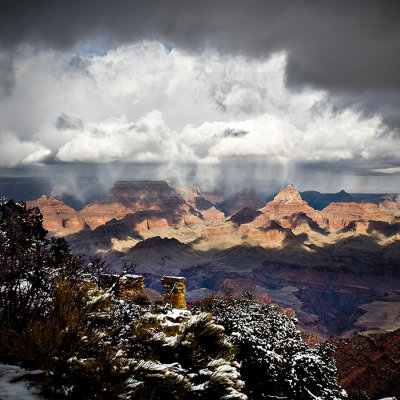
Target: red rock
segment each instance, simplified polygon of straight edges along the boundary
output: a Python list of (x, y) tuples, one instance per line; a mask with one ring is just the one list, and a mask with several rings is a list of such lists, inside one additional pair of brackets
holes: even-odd
[(351, 221), (347, 224), (347, 228), (348, 228), (354, 232), (356, 232), (360, 234), (366, 234), (371, 233), (369, 229), (370, 224), (369, 221), (362, 220), (360, 221)]
[[(146, 211), (140, 211), (128, 214), (123, 218), (118, 220), (114, 218), (93, 230), (98, 234), (102, 232), (113, 235), (116, 237), (127, 235), (139, 235), (152, 229), (159, 228), (177, 227), (177, 226), (174, 214), (165, 211), (155, 210), (150, 210)], [(178, 214), (177, 218), (180, 223), (180, 217)]]
[(290, 229), (284, 228), (275, 221), (270, 221), (265, 224), (257, 228), (249, 229), (246, 234), (245, 242), (253, 246), (258, 245), (264, 247), (279, 247), (283, 246), (285, 242), (290, 241), (295, 238)]
[(271, 221), (267, 215), (265, 214), (259, 214), (253, 221), (246, 223), (240, 225), (238, 231), (242, 234), (246, 234), (250, 231), (269, 223)]
[(43, 227), (56, 236), (64, 236), (78, 232), (84, 229), (85, 223), (77, 211), (67, 205), (63, 202), (52, 197), (48, 198), (44, 195), (42, 197), (34, 201), (27, 202), (27, 208), (38, 207), (43, 215)]
[[(155, 210), (164, 212), (174, 216), (174, 220), (168, 222), (175, 226), (183, 226), (185, 223), (184, 216), (190, 216), (189, 223), (200, 223), (198, 218), (192, 212), (191, 208), (179, 194), (175, 189), (170, 186), (168, 182), (160, 181), (140, 181), (136, 182), (116, 182), (104, 200), (95, 201), (82, 209), (80, 214), (87, 224), (93, 229), (104, 224), (112, 219), (120, 220), (129, 214), (145, 211), (150, 211)], [(164, 225), (163, 221), (158, 224)]]
[(164, 218), (156, 218), (152, 219), (145, 219), (145, 220), (141, 222), (131, 226), (131, 228), (138, 232), (138, 233), (147, 231), (153, 228), (159, 228), (168, 227), (168, 221)]
[(396, 331), (378, 334), (360, 334), (354, 337), (345, 339), (337, 339), (332, 341), (337, 348), (333, 355), (336, 361), (339, 378), (339, 382), (351, 396), (362, 389), (371, 399), (377, 399), (392, 396), (400, 396), (400, 371), (399, 367), (400, 357), (400, 329)]
[(192, 214), (188, 214), (183, 217), (184, 219), (184, 224), (187, 226), (196, 225), (200, 225), (204, 224), (204, 221), (200, 218), (197, 216)]
[(79, 213), (86, 223), (93, 229), (99, 226), (104, 224), (112, 219), (121, 219), (128, 214), (139, 210), (133, 207), (130, 207), (119, 202), (108, 202), (96, 200), (90, 204), (82, 209)]
[[(201, 193), (200, 189), (196, 186), (188, 187), (180, 187), (176, 189), (177, 191), (188, 205), (189, 205), (197, 212), (199, 217), (207, 224), (212, 223), (216, 221), (224, 221), (225, 217), (224, 213), (217, 209), (214, 203), (209, 200)], [(195, 219), (194, 223), (199, 223), (199, 221)]]
[(321, 219), (319, 212), (310, 207), (307, 202), (303, 200), (297, 190), (292, 185), (288, 185), (288, 187), (280, 192), (271, 202), (267, 203), (265, 207), (258, 210), (269, 217), (269, 219), (278, 221), (281, 226), (285, 228), (294, 228), (295, 226), (289, 217), (299, 213), (303, 213), (315, 222), (319, 223)]
[(377, 205), (372, 203), (332, 203), (321, 211), (320, 214), (322, 218), (322, 223), (327, 226), (334, 229), (340, 229), (345, 228), (355, 221), (382, 221), (390, 223), (394, 221), (393, 217), (387, 213), (379, 209)]
[(235, 226), (232, 224), (222, 224), (224, 225), (208, 226), (206, 229), (203, 233), (203, 236), (206, 237), (216, 236), (227, 235), (233, 234), (235, 231)]
[(286, 188), (278, 193), (275, 197), (273, 201), (275, 203), (288, 204), (299, 203), (303, 203), (304, 201), (301, 197), (299, 193), (293, 186), (293, 185), (289, 184)]
[(217, 221), (225, 221), (225, 217), (224, 213), (218, 210), (217, 210), (215, 206), (213, 206), (207, 210), (203, 210), (200, 212), (203, 220), (207, 223), (211, 223)]

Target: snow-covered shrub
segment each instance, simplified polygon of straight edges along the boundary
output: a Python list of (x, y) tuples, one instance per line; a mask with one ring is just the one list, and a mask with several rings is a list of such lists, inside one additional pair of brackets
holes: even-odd
[(240, 391), (244, 383), (240, 380), (239, 365), (235, 362), (232, 346), (225, 336), (223, 328), (215, 323), (209, 313), (201, 313), (188, 316), (186, 321), (174, 324), (165, 319), (165, 314), (145, 314), (134, 330), (132, 340), (136, 345), (131, 347), (130, 355), (135, 366), (128, 384), (130, 388), (130, 397), (123, 398), (140, 399), (148, 398), (157, 399), (221, 399), (244, 400), (248, 398)]
[[(104, 385), (109, 385), (112, 380), (108, 377), (115, 376), (108, 373), (107, 365), (118, 365), (119, 361), (114, 357), (118, 350), (104, 344), (104, 337), (108, 337), (107, 320), (111, 310), (113, 303), (110, 293), (85, 285), (76, 285), (68, 280), (60, 279), (53, 294), (52, 301), (46, 315), (42, 318), (32, 318), (28, 321), (27, 325), (18, 331), (5, 330), (3, 338), (3, 349), (7, 350), (8, 355), (25, 364), (42, 369), (47, 377), (44, 384), (48, 392), (55, 392), (59, 398), (65, 393), (64, 388), (69, 386), (68, 397), (92, 398), (97, 391), (101, 391)], [(98, 385), (98, 379), (102, 379), (102, 385)]]
[(213, 313), (215, 321), (223, 326), (227, 335), (236, 348), (237, 352), (237, 359), (241, 364), (241, 375), (245, 383), (244, 391), (250, 399), (258, 400), (271, 398), (292, 399), (310, 399), (332, 400), (345, 398), (345, 393), (337, 383), (335, 364), (331, 355), (333, 348), (329, 345), (322, 344), (311, 347), (304, 343), (296, 326), (296, 318), (290, 318), (278, 311), (271, 305), (261, 305), (249, 299), (228, 300), (215, 299), (207, 304), (207, 309)]

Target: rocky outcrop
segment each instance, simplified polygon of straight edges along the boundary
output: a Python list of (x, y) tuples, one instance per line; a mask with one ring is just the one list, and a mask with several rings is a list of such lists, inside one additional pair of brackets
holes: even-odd
[(251, 210), (246, 208), (231, 217), (230, 221), (235, 222), (238, 226), (238, 233), (242, 235), (245, 244), (252, 246), (260, 246), (266, 248), (288, 247), (299, 246), (300, 242), (295, 238), (295, 234), (297, 235), (305, 233), (309, 236), (325, 235), (324, 230), (317, 224), (321, 219), (319, 213), (308, 205), (301, 197), (297, 190), (290, 184), (286, 189), (282, 190), (275, 198), (264, 207), (256, 211)]
[(140, 275), (135, 275), (127, 274), (120, 277), (119, 282), (119, 298), (125, 299), (126, 298), (131, 298), (133, 299), (140, 295), (145, 294), (145, 288), (144, 277)]
[(285, 189), (281, 191), (277, 194), (272, 202), (274, 203), (287, 204), (299, 203), (302, 204), (306, 203), (301, 197), (299, 193), (293, 186), (293, 185), (289, 184)]
[(63, 202), (54, 198), (43, 195), (37, 200), (27, 202), (27, 208), (38, 207), (43, 215), (43, 227), (53, 234), (59, 236), (64, 236), (76, 233), (84, 229), (85, 225), (84, 221), (77, 211), (67, 205)]
[(171, 305), (174, 309), (187, 309), (186, 305), (185, 296), (186, 288), (185, 283), (186, 279), (183, 277), (168, 276), (164, 276), (161, 280), (164, 287), (165, 294), (164, 295), (164, 302)]
[[(321, 211), (320, 214), (322, 218), (322, 224), (328, 227), (336, 230), (346, 228), (356, 221), (381, 221), (391, 223), (395, 220), (392, 216), (378, 208), (377, 204), (369, 203), (353, 203), (332, 203)], [(363, 231), (362, 225), (360, 226)]]
[[(206, 224), (210, 224), (216, 221), (225, 221), (225, 216), (223, 212), (216, 208), (214, 203), (209, 200), (205, 197), (197, 186), (186, 188), (188, 187), (178, 187), (176, 190), (188, 205), (190, 206), (197, 212), (196, 215), (200, 217)], [(193, 223), (189, 217), (189, 222)]]
[(107, 222), (113, 219), (121, 219), (128, 214), (136, 211), (134, 208), (119, 202), (108, 202), (96, 200), (90, 204), (86, 206), (80, 211), (80, 215), (91, 229), (94, 229), (101, 225), (103, 225)]
[(314, 221), (319, 221), (320, 219), (318, 212), (308, 205), (307, 202), (302, 199), (299, 192), (290, 184), (288, 187), (277, 194), (274, 199), (268, 203), (265, 207), (259, 209), (259, 211), (267, 215), (271, 219), (278, 220), (281, 225), (286, 228), (290, 228), (291, 225), (288, 219), (289, 216), (299, 213), (304, 213)]
[(207, 225), (216, 221), (225, 221), (225, 217), (224, 213), (220, 211), (214, 206), (212, 206), (212, 207), (206, 210), (202, 210), (201, 212), (201, 216)]
[(215, 224), (208, 227), (206, 229), (203, 233), (203, 237), (213, 237), (225, 235), (229, 235), (234, 234), (236, 230), (234, 225), (229, 223), (224, 223), (222, 224)]
[(114, 218), (104, 224), (99, 226), (93, 231), (95, 235), (113, 236), (114, 237), (121, 238), (128, 235), (138, 236), (154, 228), (166, 227), (170, 224), (173, 225), (174, 221), (174, 214), (170, 215), (162, 211), (154, 210), (147, 211), (141, 211), (136, 213), (128, 214), (119, 220)]
[(259, 209), (259, 211), (268, 216), (269, 219), (278, 221), (281, 226), (285, 228), (293, 228), (293, 224), (289, 217), (295, 214), (302, 213), (308, 216), (312, 220), (316, 222), (320, 221), (319, 213), (307, 204), (307, 202), (302, 199), (299, 193), (292, 185), (288, 185), (288, 187), (281, 191), (271, 202), (267, 203), (265, 207)]
[(213, 249), (217, 249), (230, 248), (236, 245), (240, 245), (242, 241), (239, 234), (238, 235), (237, 227), (233, 222), (225, 221), (216, 221), (212, 224), (207, 226), (202, 232), (201, 236), (197, 240), (192, 243), (192, 247), (198, 250), (207, 251)]
[(117, 295), (119, 299), (134, 299), (141, 295), (145, 294), (145, 288), (144, 277), (141, 275), (137, 275), (127, 274), (123, 275), (111, 274), (102, 274), (99, 278), (99, 283), (102, 288), (106, 288), (112, 290), (116, 296)]
[(267, 223), (257, 228), (248, 230), (246, 234), (245, 243), (246, 244), (254, 246), (259, 246), (267, 248), (279, 247), (288, 246), (297, 242), (294, 235), (290, 229), (285, 228), (280, 225), (275, 221), (268, 221)]
[(116, 182), (105, 199), (95, 201), (82, 209), (79, 214), (92, 229), (104, 224), (108, 221), (114, 218), (118, 220), (123, 218), (127, 215), (141, 211), (159, 210), (184, 214), (188, 213), (188, 208), (184, 201), (175, 190), (170, 186), (168, 182), (160, 181), (138, 181), (136, 182)]

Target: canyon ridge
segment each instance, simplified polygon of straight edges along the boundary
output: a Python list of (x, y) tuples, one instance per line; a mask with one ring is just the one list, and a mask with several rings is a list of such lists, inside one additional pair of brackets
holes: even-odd
[(78, 211), (53, 197), (43, 196), (36, 200), (27, 202), (27, 207), (38, 207), (43, 215), (43, 223), (50, 235), (65, 237), (74, 251), (100, 256), (118, 271), (128, 262), (138, 263), (137, 271), (145, 276), (149, 287), (160, 291), (160, 277), (165, 274), (186, 276), (188, 302), (213, 294), (223, 294), (248, 290), (267, 297), (281, 306), (294, 309), (302, 329), (311, 330), (325, 336), (349, 336), (359, 332), (383, 332), (400, 328), (400, 200), (398, 195), (389, 194), (374, 202), (365, 202), (343, 191), (333, 195), (322, 195), (317, 192), (304, 192), (303, 198), (293, 186), (289, 185), (267, 203), (250, 190), (224, 197), (204, 193), (197, 187), (174, 187), (167, 181), (115, 182), (106, 198), (95, 200)]

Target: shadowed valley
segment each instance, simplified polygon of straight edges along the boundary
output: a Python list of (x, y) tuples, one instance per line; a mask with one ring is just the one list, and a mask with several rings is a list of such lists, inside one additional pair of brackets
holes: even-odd
[[(190, 300), (214, 293), (221, 293), (229, 282), (235, 282), (238, 288), (252, 286), (255, 292), (267, 294), (277, 304), (294, 309), (302, 326), (328, 336), (347, 336), (360, 331), (382, 331), (400, 328), (400, 253), (399, 238), (400, 226), (398, 197), (389, 194), (378, 202), (364, 202), (342, 191), (335, 195), (326, 196), (313, 194), (311, 204), (319, 201), (325, 207), (312, 207), (291, 184), (266, 203), (249, 190), (222, 198), (205, 194), (197, 187), (173, 187), (165, 181), (141, 181), (137, 182), (117, 182), (104, 199), (95, 200), (78, 211), (51, 197), (43, 196), (36, 201), (28, 202), (29, 207), (38, 206), (43, 214), (45, 228), (52, 234), (66, 237), (74, 250), (100, 256), (118, 269), (126, 262), (137, 261), (150, 287), (158, 290), (160, 277), (165, 274), (178, 274), (187, 277), (188, 296)], [(304, 198), (310, 198), (309, 191)]]

